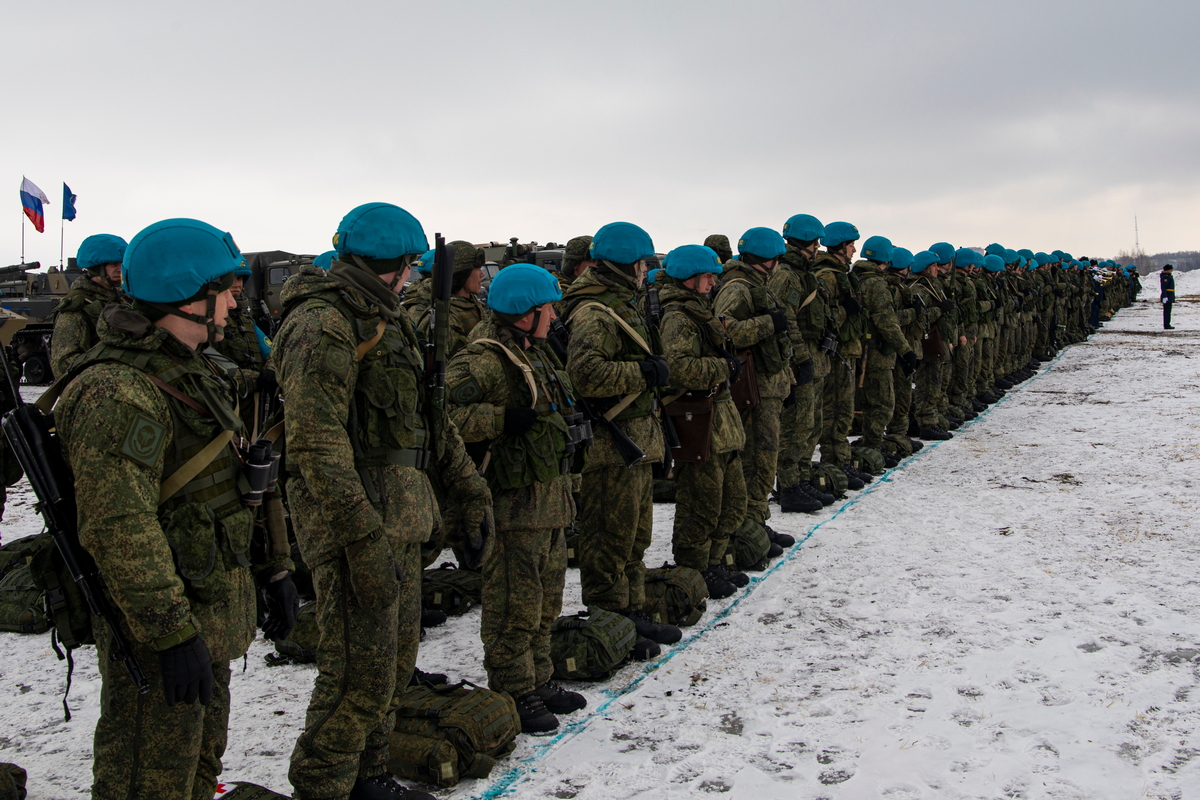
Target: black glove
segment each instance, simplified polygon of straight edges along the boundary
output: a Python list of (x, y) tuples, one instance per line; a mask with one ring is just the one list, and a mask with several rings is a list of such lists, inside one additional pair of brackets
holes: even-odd
[(948, 313), (954, 309), (957, 305), (956, 300), (952, 297), (948, 297), (938, 303), (938, 306), (943, 313)]
[(468, 523), (465, 533), (464, 546), (464, 568), (478, 571), (493, 549), (494, 539), (493, 535), (494, 527), (493, 512), (491, 506), (484, 506), (483, 515), (477, 524)]
[(214, 686), (214, 679), (211, 657), (208, 647), (198, 634), (182, 643), (157, 653), (166, 704), (172, 707), (178, 703), (191, 705), (199, 698), (201, 705), (208, 705), (212, 698)]
[(785, 312), (781, 310), (774, 310), (768, 312), (773, 324), (775, 333), (781, 333), (788, 331), (788, 324)]
[(814, 363), (812, 359), (808, 359), (792, 367), (797, 385), (802, 386), (812, 382), (815, 378)]
[(504, 434), (511, 436), (521, 436), (530, 430), (537, 421), (538, 415), (536, 410), (529, 408), (514, 408), (505, 410), (504, 419)]
[(259, 373), (257, 381), (257, 391), (263, 395), (275, 395), (278, 391), (279, 386), (276, 374), (273, 370), (265, 369)]
[(669, 368), (665, 358), (648, 354), (639, 364), (648, 389), (667, 385), (669, 381)]
[(843, 295), (840, 300), (840, 305), (851, 315), (859, 313), (862, 311), (862, 304), (851, 294), (848, 293)]
[(903, 372), (906, 377), (911, 377), (917, 369), (918, 363), (918, 359), (914, 351), (910, 351), (899, 356), (900, 365)]
[(266, 612), (266, 617), (262, 625), (264, 637), (271, 640), (286, 639), (294, 628), (297, 618), (300, 603), (299, 594), (289, 573), (283, 578), (265, 583), (260, 590), (261, 595)]
[(736, 383), (740, 375), (741, 369), (741, 361), (736, 357), (724, 351), (722, 356), (728, 366), (729, 372), (729, 379), (730, 384)]
[(784, 399), (782, 403), (782, 408), (789, 408), (796, 403), (796, 384), (792, 384), (789, 389), (789, 393)]
[(925, 303), (923, 298), (914, 292), (911, 297), (908, 307), (917, 310), (925, 309)]

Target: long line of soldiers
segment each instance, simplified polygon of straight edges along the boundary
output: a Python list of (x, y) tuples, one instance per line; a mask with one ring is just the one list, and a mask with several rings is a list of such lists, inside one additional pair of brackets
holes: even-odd
[[(209, 798), (220, 772), (228, 719), (230, 667), (254, 639), (256, 591), (265, 609), (264, 633), (285, 638), (296, 621), (297, 596), (290, 548), (270, 523), (272, 500), (246, 507), (246, 473), (257, 464), (244, 441), (277, 431), (278, 395), (286, 407), (286, 495), (296, 538), (316, 591), (318, 675), (289, 773), (297, 798), (427, 798), (398, 785), (386, 771), (387, 744), (401, 690), (413, 681), (442, 679), (414, 670), (420, 631), (420, 570), (449, 544), (464, 567), (483, 571), (482, 637), (489, 688), (513, 695), (525, 732), (548, 732), (586, 700), (551, 680), (548, 631), (562, 609), (567, 527), (576, 526), (584, 604), (627, 615), (638, 630), (637, 658), (649, 658), (680, 639), (680, 630), (646, 615), (643, 556), (652, 539), (654, 467), (675, 454), (676, 511), (672, 541), (675, 562), (701, 572), (712, 597), (726, 597), (749, 580), (730, 558), (730, 539), (766, 531), (774, 556), (795, 541), (768, 528), (770, 492), (777, 488), (783, 511), (816, 511), (843, 486), (862, 486), (886, 453), (897, 459), (919, 446), (909, 435), (941, 438), (1066, 344), (1080, 340), (1137, 292), (1136, 278), (1108, 269), (1103, 284), (1069, 255), (1014, 252), (992, 245), (986, 255), (940, 243), (914, 255), (872, 236), (855, 262), (857, 228), (797, 214), (781, 230), (754, 227), (739, 239), (737, 259), (723, 236), (672, 249), (650, 286), (643, 279), (656, 250), (644, 229), (621, 221), (571, 241), (559, 277), (531, 264), (512, 264), (497, 274), (480, 303), (482, 252), (463, 241), (445, 250), (453, 275), (445, 415), (423, 346), (433, 324), (431, 278), (403, 288), (411, 270), (429, 272), (436, 258), (420, 223), (397, 205), (372, 203), (352, 209), (339, 224), (331, 251), (287, 281), (283, 324), (269, 344), (237, 296), (246, 265), (230, 235), (197, 220), (163, 220), (125, 242), (92, 236), (79, 251), (86, 275), (58, 314), (54, 369), (65, 376), (54, 418), (76, 480), (80, 540), (95, 559), (151, 687), (145, 696), (108, 657), (114, 642), (103, 630), (97, 635), (104, 697), (94, 748), (94, 797)], [(126, 300), (116, 290), (113, 264), (118, 264)], [(848, 442), (857, 415), (862, 438)]]

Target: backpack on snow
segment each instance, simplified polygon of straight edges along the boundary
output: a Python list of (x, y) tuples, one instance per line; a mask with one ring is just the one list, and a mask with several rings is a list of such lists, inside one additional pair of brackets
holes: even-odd
[(621, 614), (601, 609), (594, 609), (589, 616), (584, 611), (577, 615), (560, 617), (551, 627), (550, 658), (554, 666), (553, 677), (557, 679), (595, 681), (607, 679), (628, 661), (637, 637), (636, 627), (632, 620)]
[(881, 452), (877, 449), (861, 446), (852, 446), (851, 451), (852, 456), (851, 467), (875, 475), (882, 474), (887, 468)]
[[(32, 590), (45, 595), (42, 603), (47, 626), (24, 632), (39, 633), (53, 625), (55, 639), (69, 650), (94, 642), (91, 610), (81, 591), (71, 575), (49, 533), (43, 533), (15, 540), (0, 548), (0, 575), (7, 577), (16, 571), (28, 577), (25, 581), (14, 577), (10, 586), (14, 593), (7, 596), (14, 602), (20, 602), (14, 594)], [(26, 583), (30, 586), (27, 590), (15, 588)], [(16, 628), (0, 628), (7, 631)]]
[(35, 586), (29, 565), (20, 563), (5, 572), (0, 579), (0, 631), (37, 634), (45, 632), (49, 627), (44, 608), (44, 592)]
[(402, 692), (396, 714), (396, 725), (389, 737), (389, 758), (386, 769), (400, 777), (419, 780), (443, 787), (454, 787), (463, 778), (486, 778), (498, 759), (511, 753), (521, 726), (515, 703), (509, 695), (482, 688), (465, 681), (454, 685), (414, 686)]
[(656, 622), (684, 627), (694, 625), (707, 610), (706, 601), (709, 596), (707, 586), (700, 572), (688, 567), (665, 564), (662, 568), (648, 569), (645, 573), (645, 600), (644, 611)]
[(463, 569), (447, 561), (436, 568), (424, 570), (422, 574), (422, 608), (429, 610), (440, 610), (449, 615), (462, 615), (482, 601), (482, 572)]
[(266, 658), (269, 665), (277, 665), (289, 662), (303, 664), (316, 662), (316, 650), (319, 637), (316, 619), (316, 600), (302, 603), (299, 608), (295, 625), (287, 639), (275, 639), (274, 644), (278, 656), (268, 654)]
[(906, 457), (912, 455), (914, 451), (911, 439), (905, 435), (897, 434), (885, 434), (884, 439), (883, 446), (886, 451)]
[(844, 495), (848, 489), (848, 480), (846, 474), (837, 466), (824, 463), (813, 463), (812, 467), (813, 473), (812, 481), (819, 490), (840, 497)]
[(12, 763), (0, 762), (0, 800), (25, 800), (27, 793), (26, 787), (27, 777), (26, 770)]
[(769, 562), (768, 555), (771, 543), (766, 530), (763, 525), (748, 519), (730, 535), (727, 556), (732, 555), (737, 570), (763, 571)]

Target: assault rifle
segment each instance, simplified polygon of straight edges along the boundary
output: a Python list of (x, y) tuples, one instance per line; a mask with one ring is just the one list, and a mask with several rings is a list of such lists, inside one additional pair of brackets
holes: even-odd
[(435, 233), (435, 258), (432, 276), (432, 300), (430, 326), (430, 339), (426, 346), (426, 366), (428, 395), (432, 409), (435, 441), (441, 441), (444, 426), (445, 410), (445, 376), (446, 372), (452, 279), (453, 275), (454, 245), (447, 245), (441, 233)]
[[(670, 478), (673, 467), (672, 450), (680, 448), (681, 444), (672, 418), (665, 410), (657, 398), (657, 403), (662, 411), (660, 418), (661, 427), (664, 439), (664, 453), (663, 460), (653, 468), (657, 477), (664, 479)], [(646, 311), (645, 318), (647, 329), (653, 336), (658, 333), (662, 317), (662, 311), (657, 286), (653, 284), (646, 284)]]
[(63, 562), (89, 606), (92, 614), (104, 620), (110, 635), (110, 660), (123, 663), (140, 695), (149, 692), (149, 683), (120, 627), (118, 613), (107, 600), (101, 588), (101, 575), (93, 558), (79, 543), (73, 476), (62, 452), (59, 439), (52, 433), (52, 421), (37, 406), (25, 403), (10, 371), (4, 347), (0, 346), (0, 363), (12, 392), (15, 408), (4, 415), (1, 423), (4, 433), (38, 500), (36, 507), (41, 516)]

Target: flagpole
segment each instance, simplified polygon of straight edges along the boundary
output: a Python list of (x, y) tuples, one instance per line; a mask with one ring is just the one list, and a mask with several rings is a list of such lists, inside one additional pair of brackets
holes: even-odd
[(22, 217), (21, 260), (22, 266), (25, 262), (25, 216), (24, 210), (22, 207)]
[(60, 213), (60, 271), (65, 271), (64, 260), (63, 262), (64, 244), (64, 236), (65, 222), (62, 218)]

